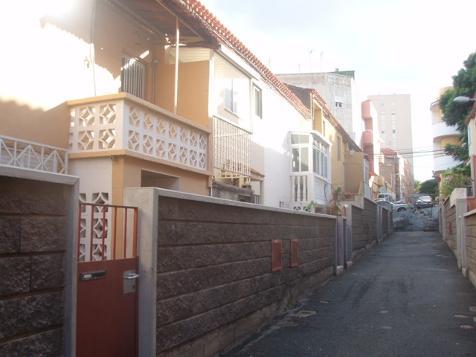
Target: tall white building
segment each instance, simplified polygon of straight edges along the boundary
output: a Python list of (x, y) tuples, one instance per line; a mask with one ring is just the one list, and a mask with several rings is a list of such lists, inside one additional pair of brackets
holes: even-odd
[(346, 131), (356, 142), (360, 142), (360, 138), (362, 130), (362, 126), (360, 112), (360, 104), (357, 97), (355, 82), (355, 71), (341, 71), (337, 70), (333, 72), (300, 73), (282, 74), (276, 76), (285, 83), (301, 87), (314, 89), (318, 91), (327, 104), (332, 113)]
[[(439, 99), (430, 104), (430, 108), (432, 121), (433, 143), (433, 148), (434, 152), (433, 157), (433, 167), (434, 175), (439, 175), (447, 169), (451, 168), (461, 163), (457, 161), (451, 156), (445, 155), (443, 151), (447, 144), (458, 145), (459, 143), (459, 133), (456, 126), (448, 126), (443, 120), (443, 114), (439, 106)], [(440, 93), (441, 93), (447, 88), (443, 88)]]
[(382, 143), (382, 147), (389, 148), (406, 158), (409, 162), (411, 167), (411, 175), (413, 180), (413, 154), (414, 149), (412, 137), (411, 99), (409, 94), (391, 94), (389, 95), (372, 95), (368, 96), (374, 105), (377, 112), (377, 119), (379, 124), (380, 136)]

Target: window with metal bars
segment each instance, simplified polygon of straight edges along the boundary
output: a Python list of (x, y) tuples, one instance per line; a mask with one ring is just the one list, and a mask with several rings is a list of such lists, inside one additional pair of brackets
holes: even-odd
[(125, 55), (122, 57), (121, 76), (121, 91), (129, 93), (140, 98), (144, 98), (145, 96), (146, 65), (137, 59)]

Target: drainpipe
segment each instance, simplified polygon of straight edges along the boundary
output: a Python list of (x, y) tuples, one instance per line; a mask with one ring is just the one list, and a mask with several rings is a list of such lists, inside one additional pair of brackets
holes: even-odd
[(177, 114), (178, 100), (178, 87), (179, 65), (179, 51), (180, 35), (179, 20), (177, 16), (176, 19), (176, 33), (175, 64), (174, 86), (174, 114)]

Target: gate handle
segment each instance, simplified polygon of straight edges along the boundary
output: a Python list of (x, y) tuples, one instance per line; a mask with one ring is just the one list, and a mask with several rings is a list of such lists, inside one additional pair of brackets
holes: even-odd
[(125, 279), (131, 280), (139, 278), (139, 274), (135, 273), (128, 273), (123, 276), (124, 280)]

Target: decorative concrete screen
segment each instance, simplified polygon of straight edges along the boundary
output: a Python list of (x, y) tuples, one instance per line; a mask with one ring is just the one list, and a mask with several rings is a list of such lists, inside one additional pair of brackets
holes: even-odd
[[(332, 216), (303, 213), (199, 196), (179, 194), (170, 191), (149, 188), (127, 189), (125, 196), (126, 204), (139, 206), (140, 273), (141, 277), (139, 296), (139, 331), (141, 351), (145, 355), (178, 355), (211, 356), (254, 332), (288, 304), (304, 292), (316, 288), (333, 274), (336, 219)], [(281, 259), (282, 269), (273, 269), (273, 243), (277, 246), (276, 240), (282, 244), (282, 251), (274, 249), (274, 259)], [(291, 243), (295, 251), (291, 260)], [(154, 301), (156, 311), (150, 311)]]
[(106, 98), (98, 98), (89, 101), (83, 100), (69, 102), (71, 109), (70, 138), (70, 151), (74, 154), (89, 152), (117, 150), (127, 150), (142, 155), (146, 158), (156, 159), (205, 172), (208, 168), (208, 147), (209, 133), (204, 129), (156, 106), (129, 95), (122, 93)]
[[(0, 356), (54, 356), (71, 355), (74, 331), (72, 313), (72, 300), (73, 292), (71, 282), (72, 268), (73, 230), (74, 223), (71, 218), (75, 213), (72, 197), (76, 198), (75, 178), (58, 179), (58, 175), (52, 176), (56, 180), (66, 182), (66, 184), (55, 183), (11, 177), (16, 175), (35, 177), (38, 172), (8, 168), (0, 168)], [(4, 176), (6, 170), (11, 176)]]

